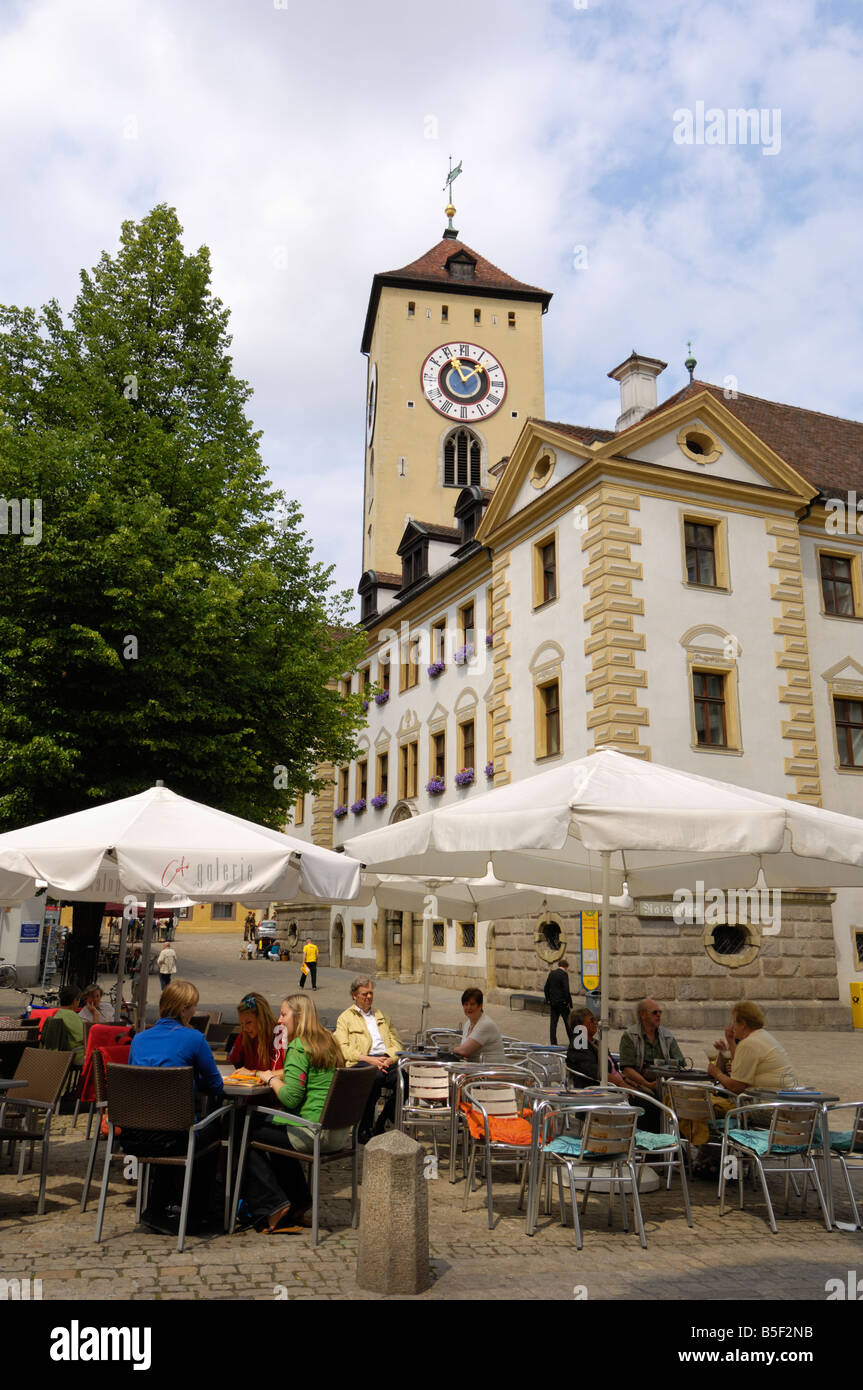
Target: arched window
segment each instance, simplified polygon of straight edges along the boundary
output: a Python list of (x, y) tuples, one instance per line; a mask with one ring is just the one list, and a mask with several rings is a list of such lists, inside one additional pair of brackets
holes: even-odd
[(460, 428), (449, 435), (444, 444), (444, 486), (465, 487), (471, 485), (481, 485), (481, 447), (479, 441), (473, 433), (465, 428)]

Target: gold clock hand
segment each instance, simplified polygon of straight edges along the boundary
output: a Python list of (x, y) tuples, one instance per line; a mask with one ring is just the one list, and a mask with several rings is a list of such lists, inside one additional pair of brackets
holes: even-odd
[(485, 369), (480, 365), (482, 364), (478, 364), (472, 368), (462, 380), (468, 380), (471, 375), (475, 375), (479, 377), (480, 372)]
[(462, 382), (466, 382), (469, 378), (469, 373), (467, 376), (462, 372), (460, 360), (456, 355), (449, 360), (451, 365), (455, 367)]

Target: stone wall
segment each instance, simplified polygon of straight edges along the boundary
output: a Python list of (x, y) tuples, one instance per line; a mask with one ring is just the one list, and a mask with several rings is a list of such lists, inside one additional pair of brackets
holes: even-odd
[(289, 946), (291, 960), (302, 961), (302, 947), (309, 937), (319, 949), (318, 966), (322, 967), (330, 965), (330, 908), (325, 904), (303, 907), (290, 904), (281, 905), (277, 904), (273, 914), (277, 927), (277, 940)]
[[(831, 909), (832, 895), (783, 892), (781, 926), (776, 936), (752, 929), (755, 946), (743, 964), (728, 965), (711, 958), (704, 944), (712, 934), (702, 924), (676, 924), (669, 919), (649, 920), (636, 916), (611, 913), (610, 1011), (612, 1023), (620, 1027), (632, 1021), (635, 1004), (645, 995), (653, 995), (666, 1011), (669, 1027), (717, 1027), (728, 1022), (732, 1003), (746, 997), (764, 1006), (768, 1028), (851, 1028), (850, 1009), (840, 1002)], [(496, 922), (496, 989), (489, 994), (490, 1002), (504, 1002), (510, 990), (541, 992), (549, 967), (535, 952), (535, 918)], [(569, 961), (573, 999), (581, 999), (577, 919), (563, 919), (565, 952)]]

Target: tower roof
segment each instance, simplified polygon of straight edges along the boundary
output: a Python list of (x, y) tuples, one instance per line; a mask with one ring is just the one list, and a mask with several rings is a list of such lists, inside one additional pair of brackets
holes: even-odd
[(544, 313), (552, 297), (551, 293), (517, 280), (498, 268), (458, 239), (444, 237), (421, 257), (399, 269), (378, 273), (374, 276), (366, 318), (361, 349), (366, 354), (369, 350), (381, 289), (385, 286), (404, 288), (424, 286), (438, 290), (445, 288), (449, 293), (539, 302)]

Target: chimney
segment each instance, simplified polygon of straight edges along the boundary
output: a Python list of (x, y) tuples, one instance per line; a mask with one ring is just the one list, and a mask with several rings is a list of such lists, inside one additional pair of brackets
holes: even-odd
[(619, 432), (636, 423), (657, 406), (656, 378), (667, 366), (666, 362), (638, 355), (634, 349), (629, 358), (608, 373), (609, 378), (616, 380), (620, 383), (621, 409), (615, 428)]

